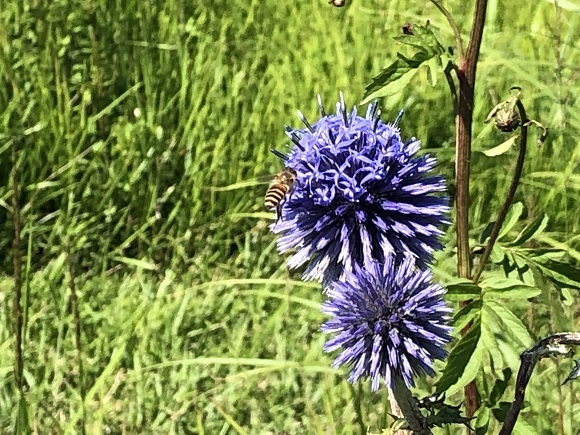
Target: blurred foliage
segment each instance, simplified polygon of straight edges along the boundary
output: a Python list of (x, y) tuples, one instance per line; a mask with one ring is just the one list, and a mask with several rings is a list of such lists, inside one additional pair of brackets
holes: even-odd
[[(0, 9), (0, 245), (0, 299), (5, 307), (0, 314), (0, 431), (9, 432), (15, 415), (12, 385), (13, 345), (10, 308), (12, 278), (11, 147), (17, 147), (25, 261), (25, 374), (31, 428), (38, 433), (78, 432), (81, 410), (64, 246), (70, 240), (83, 332), (88, 433), (279, 433), (355, 433), (387, 427), (387, 398), (350, 386), (330, 366), (331, 356), (322, 354), (318, 286), (296, 282), (297, 274), (287, 272), (262, 210), (262, 197), (270, 176), (281, 168), (268, 149), (285, 146), (284, 124), (298, 125), (295, 108), (314, 120), (317, 92), (330, 108), (342, 89), (350, 105), (359, 102), (372, 78), (395, 59), (402, 46), (395, 41), (405, 23), (430, 24), (452, 45), (452, 33), (431, 3), (414, 1), (356, 0), (336, 9), (325, 1), (219, 0), (149, 2), (101, 0), (6, 1)], [(482, 121), (513, 85), (522, 86), (527, 113), (550, 128), (548, 140), (539, 148), (531, 146), (517, 198), (523, 205), (513, 236), (545, 213), (550, 217), (533, 241), (536, 247), (559, 248), (573, 261), (580, 261), (580, 175), (579, 55), (580, 13), (571, 2), (520, 3), (516, 11), (510, 2), (490, 0), (477, 82), (471, 188), (474, 241), (494, 217), (508, 185), (515, 158), (513, 150), (495, 159), (482, 153), (507, 139)], [(528, 328), (538, 334), (579, 328), (576, 290), (560, 290), (557, 276), (533, 295), (533, 305), (524, 297), (517, 299), (504, 321), (519, 319), (504, 341), (503, 331), (478, 331), (497, 352), (480, 355), (479, 365), (499, 379), (493, 386), (478, 378), (485, 401), (499, 410), (514, 390), (499, 384), (516, 369), (517, 355), (529, 342)], [(454, 124), (452, 104), (444, 80), (429, 84), (426, 70), (420, 70), (401, 93), (382, 98), (383, 119), (393, 119), (402, 107), (407, 112), (401, 125), (404, 136), (421, 138), (424, 148), (438, 157), (441, 170), (451, 182), (454, 163)], [(579, 424), (580, 404), (577, 382), (560, 385), (572, 367), (543, 363), (531, 383), (519, 433), (571, 433)], [(447, 5), (460, 24), (465, 41), (470, 31), (471, 4), (452, 0)], [(446, 280), (455, 268), (451, 245), (437, 264), (438, 274)], [(477, 421), (494, 431), (498, 424), (483, 410)], [(501, 265), (520, 260), (505, 250), (494, 257)], [(484, 296), (495, 309), (491, 313), (483, 302), (478, 315), (496, 315), (500, 303)], [(432, 387), (425, 382), (417, 390), (428, 395)]]

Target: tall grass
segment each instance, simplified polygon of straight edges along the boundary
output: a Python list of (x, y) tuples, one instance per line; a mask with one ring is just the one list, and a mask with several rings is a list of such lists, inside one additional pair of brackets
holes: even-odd
[[(28, 3), (6, 0), (0, 11), (0, 248), (0, 299), (6, 308), (13, 292), (11, 241), (14, 231), (9, 178), (11, 137), (19, 137), (22, 240), (28, 308), (23, 337), (24, 377), (31, 429), (39, 433), (79, 432), (83, 418), (88, 433), (279, 433), (360, 433), (360, 420), (374, 431), (385, 425), (385, 398), (346, 385), (343, 377), (329, 368), (331, 359), (323, 354), (317, 286), (300, 283), (285, 267), (267, 227), (270, 217), (262, 212), (263, 181), (281, 168), (268, 149), (285, 147), (283, 124), (298, 125), (295, 108), (314, 118), (317, 92), (330, 107), (342, 89), (350, 105), (358, 102), (369, 79), (391, 60), (400, 48), (391, 38), (404, 23), (430, 20), (452, 41), (443, 19), (429, 3), (412, 1), (357, 0), (344, 9), (331, 8), (325, 1), (219, 0), (150, 2), (99, 0), (60, 0)], [(505, 140), (481, 122), (512, 85), (521, 85), (528, 114), (551, 128), (548, 142), (530, 150), (518, 199), (526, 204), (530, 215), (548, 211), (551, 218), (546, 244), (569, 244), (571, 255), (580, 260), (577, 211), (580, 203), (578, 79), (580, 14), (547, 2), (518, 4), (517, 11), (508, 1), (491, 1), (478, 76), (475, 118), (476, 151), (486, 149)], [(402, 93), (381, 102), (387, 120), (404, 107), (403, 133), (421, 138), (426, 149), (437, 156), (448, 179), (452, 180), (454, 124), (450, 99), (444, 82), (431, 87), (418, 78)], [(577, 386), (570, 382), (557, 398), (554, 368), (546, 365), (530, 387), (530, 406), (521, 423), (549, 433), (559, 412), (567, 434), (580, 423)], [(513, 161), (508, 158), (492, 159), (473, 153), (472, 222), (478, 229), (492, 219), (508, 184)], [(12, 387), (14, 353), (11, 311), (7, 307), (0, 315), (0, 431), (12, 431), (17, 402)], [(578, 328), (576, 302), (565, 313), (536, 314), (539, 330)], [(80, 384), (77, 348), (69, 287), (74, 278), (81, 327), (84, 384)], [(447, 7), (466, 24), (472, 7), (466, 2), (452, 0)], [(442, 274), (452, 267), (441, 259)]]

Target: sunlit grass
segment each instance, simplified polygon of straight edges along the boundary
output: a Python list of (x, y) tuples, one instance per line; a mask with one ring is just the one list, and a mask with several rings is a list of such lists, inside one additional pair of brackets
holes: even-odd
[[(355, 0), (345, 9), (332, 8), (325, 0), (164, 2), (60, 0), (29, 6), (10, 0), (0, 11), (0, 163), (0, 267), (0, 317), (0, 428), (11, 431), (15, 399), (12, 391), (11, 272), (10, 155), (9, 139), (18, 136), (24, 250), (29, 264), (24, 279), (29, 307), (24, 349), (31, 427), (38, 433), (78, 432), (82, 415), (64, 249), (65, 240), (70, 238), (83, 332), (88, 433), (280, 433), (361, 433), (358, 415), (375, 432), (386, 425), (385, 397), (347, 386), (340, 372), (329, 369), (332, 356), (322, 354), (320, 293), (315, 285), (300, 283), (298, 273), (288, 273), (267, 226), (271, 222), (262, 209), (263, 182), (281, 168), (268, 149), (285, 146), (284, 124), (299, 125), (295, 109), (314, 119), (317, 92), (331, 108), (342, 90), (351, 106), (360, 100), (366, 83), (402, 49), (392, 38), (406, 22), (430, 20), (452, 44), (444, 19), (429, 2)], [(491, 1), (478, 76), (474, 134), (481, 133), (487, 113), (515, 85), (521, 86), (528, 114), (550, 128), (548, 139), (539, 149), (533, 145), (537, 133), (531, 128), (529, 156), (516, 200), (524, 202), (529, 218), (546, 211), (550, 216), (549, 234), (543, 242), (555, 246), (568, 243), (572, 258), (578, 259), (580, 185), (577, 174), (580, 163), (577, 67), (580, 14), (547, 2), (518, 4), (517, 11), (506, 1)], [(431, 89), (421, 72), (403, 94), (383, 100), (383, 119), (390, 120), (404, 107), (403, 135), (419, 137), (428, 151), (436, 155), (448, 180), (453, 179), (454, 120), (445, 79)], [(479, 228), (492, 219), (507, 187), (516, 156), (489, 158), (475, 151), (472, 162), (472, 226)], [(533, 379), (526, 422), (539, 431), (552, 431), (558, 404), (553, 392), (559, 382), (551, 367)], [(580, 425), (577, 387), (572, 382), (563, 388), (565, 428)], [(573, 329), (574, 305), (567, 312), (536, 317), (541, 331)], [(447, 5), (458, 18), (466, 42), (470, 28), (470, 3), (454, 0)], [(482, 134), (477, 150), (491, 148), (506, 139), (500, 133)], [(453, 272), (453, 265), (442, 258), (443, 273)]]

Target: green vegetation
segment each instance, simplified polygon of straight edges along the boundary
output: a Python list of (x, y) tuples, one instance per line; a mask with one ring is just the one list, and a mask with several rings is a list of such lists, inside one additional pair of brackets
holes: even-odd
[[(19, 414), (13, 379), (14, 352), (12, 303), (14, 222), (11, 168), (20, 190), (24, 323), (23, 346), (27, 423), (35, 433), (80, 433), (83, 419), (88, 433), (360, 433), (387, 427), (385, 394), (371, 394), (369, 384), (351, 386), (330, 365), (333, 356), (323, 354), (319, 286), (301, 282), (299, 272), (288, 272), (268, 228), (272, 216), (263, 212), (262, 199), (269, 177), (281, 168), (268, 149), (285, 145), (284, 124), (299, 125), (295, 108), (314, 120), (318, 92), (330, 108), (342, 89), (350, 106), (361, 99), (366, 84), (402, 49), (392, 39), (405, 23), (430, 21), (453, 44), (444, 17), (427, 1), (356, 0), (339, 10), (320, 0), (217, 0), (152, 2), (99, 0), (55, 0), (50, 2), (6, 0), (0, 10), (0, 299), (0, 432), (12, 433)], [(568, 249), (571, 257), (580, 262), (580, 146), (580, 69), (580, 7), (572, 3), (491, 1), (478, 71), (472, 168), (472, 223), (475, 238), (494, 216), (509, 183), (516, 151), (494, 158), (481, 153), (506, 139), (482, 122), (513, 85), (521, 86), (528, 114), (550, 128), (548, 140), (539, 148), (531, 145), (516, 201), (524, 203), (527, 222), (545, 211), (551, 219), (539, 242)], [(423, 70), (401, 94), (382, 100), (383, 120), (392, 119), (404, 107), (403, 135), (420, 137), (426, 149), (440, 159), (440, 169), (451, 181), (454, 163), (454, 118), (447, 86), (442, 79), (431, 88)], [(520, 433), (573, 433), (580, 425), (580, 393), (577, 381), (560, 386), (573, 364), (542, 361), (528, 389), (529, 404), (520, 420)], [(548, 291), (536, 306), (521, 303), (521, 317), (536, 335), (580, 329), (577, 295)], [(83, 369), (79, 366), (71, 304), (71, 280), (79, 297)], [(453, 0), (445, 3), (469, 35), (471, 2)], [(450, 245), (436, 270), (443, 278), (454, 271)], [(513, 382), (502, 399), (513, 397)], [(17, 157), (15, 169), (10, 157), (15, 146)], [(86, 391), (84, 411), (81, 384)]]

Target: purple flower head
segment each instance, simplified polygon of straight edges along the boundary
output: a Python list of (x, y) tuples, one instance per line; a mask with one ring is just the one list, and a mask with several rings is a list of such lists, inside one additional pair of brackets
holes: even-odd
[(408, 387), (414, 386), (413, 375), (434, 374), (433, 363), (435, 359), (444, 359), (447, 354), (443, 348), (450, 340), (451, 329), (448, 325), (450, 309), (442, 298), (444, 290), (440, 285), (433, 283), (431, 273), (416, 268), (412, 257), (408, 257), (397, 263), (394, 256), (389, 255), (383, 265), (374, 263), (365, 269), (355, 268), (355, 273), (346, 272), (344, 281), (332, 283), (328, 292), (329, 299), (323, 304), (323, 312), (333, 317), (321, 326), (324, 332), (335, 334), (325, 345), (325, 351), (343, 350), (333, 363), (335, 368), (345, 364), (351, 366), (349, 381), (354, 382), (362, 378), (370, 377), (373, 391), (377, 391), (381, 378), (389, 387), (394, 388), (394, 375), (400, 375)]
[(322, 281), (327, 284), (353, 270), (370, 266), (376, 261), (383, 264), (388, 254), (415, 256), (418, 267), (424, 268), (431, 262), (433, 252), (440, 248), (441, 225), (448, 224), (449, 199), (444, 195), (445, 185), (442, 176), (430, 174), (437, 161), (431, 156), (415, 156), (421, 144), (415, 138), (402, 142), (397, 120), (392, 124), (385, 124), (379, 119), (380, 113), (375, 102), (369, 106), (366, 117), (357, 116), (355, 107), (348, 115), (341, 93), (341, 102), (337, 103), (337, 115), (327, 115), (318, 97), (322, 118), (312, 125), (298, 112), (306, 128), (298, 131), (287, 126), (287, 134), (295, 145), (287, 155), (275, 151), (296, 174), (296, 181), (282, 206), (279, 221), (271, 227), (274, 233), (282, 234), (277, 244), (281, 252), (297, 249), (287, 264), (293, 269), (309, 261), (303, 278)]

